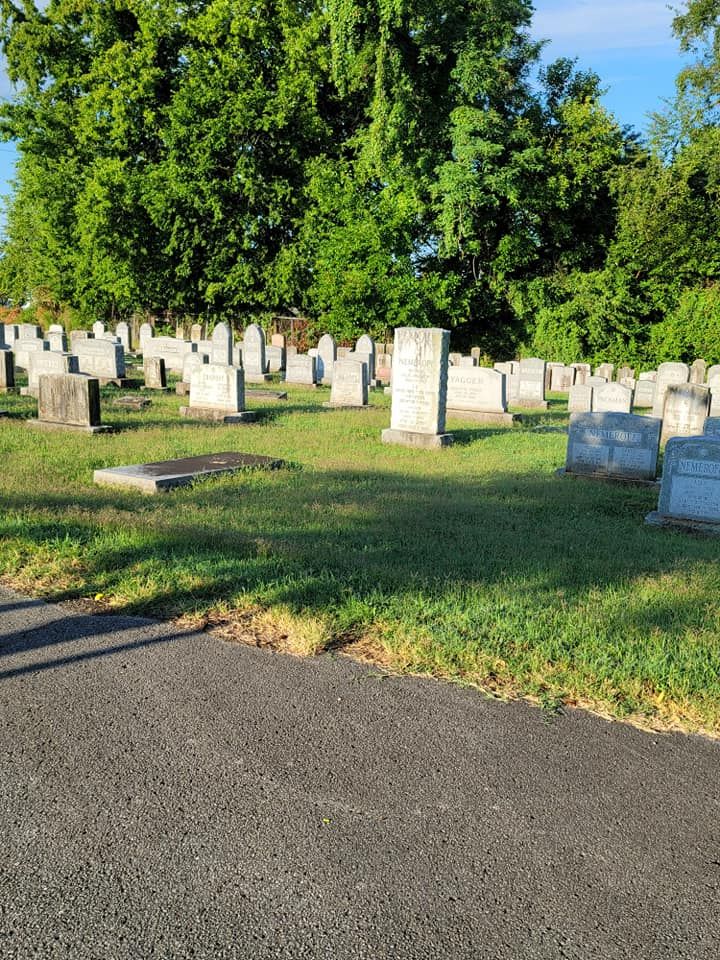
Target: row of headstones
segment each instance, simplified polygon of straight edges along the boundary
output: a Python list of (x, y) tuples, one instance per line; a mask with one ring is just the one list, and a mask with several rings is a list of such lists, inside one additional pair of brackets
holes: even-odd
[[(659, 418), (617, 413), (571, 414), (565, 470), (565, 474), (628, 482), (655, 482), (660, 446), (664, 435), (663, 422)], [(720, 417), (705, 418), (700, 427), (688, 435), (670, 437), (665, 448), (658, 509), (646, 518), (649, 523), (662, 524), (669, 523), (709, 525), (720, 528)], [(670, 389), (699, 389), (700, 385), (690, 384)]]

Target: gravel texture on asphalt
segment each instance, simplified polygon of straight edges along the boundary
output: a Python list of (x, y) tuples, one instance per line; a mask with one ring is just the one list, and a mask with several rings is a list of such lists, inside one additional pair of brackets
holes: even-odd
[(699, 737), (652, 735), (575, 710), (553, 719), (525, 703), (502, 704), (457, 686), (429, 680), (389, 677), (339, 656), (299, 660), (135, 617), (79, 614), (0, 589), (0, 955), (3, 959), (250, 958), (419, 958), (717, 959), (720, 954), (720, 744)]

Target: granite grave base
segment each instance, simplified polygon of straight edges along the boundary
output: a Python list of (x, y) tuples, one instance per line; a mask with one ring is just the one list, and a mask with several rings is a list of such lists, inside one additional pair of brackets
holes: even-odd
[(560, 478), (581, 479), (586, 479), (613, 484), (659, 488), (660, 486), (660, 480), (647, 480), (613, 476), (606, 474), (580, 473), (569, 471), (563, 467), (555, 471), (555, 475)]
[(705, 521), (668, 517), (655, 510), (645, 516), (645, 523), (648, 525), (672, 529), (683, 532), (697, 533), (712, 536), (720, 536), (720, 523), (713, 523)]
[(277, 391), (256, 389), (245, 390), (245, 395), (246, 399), (270, 400), (277, 401), (287, 400), (288, 396), (287, 391)]
[(177, 487), (187, 486), (198, 480), (218, 475), (229, 474), (248, 469), (278, 469), (284, 465), (284, 461), (270, 457), (232, 452), (215, 454), (95, 470), (93, 476), (94, 482), (99, 485), (104, 485), (136, 488), (145, 493), (154, 494), (168, 491)]
[(114, 432), (114, 427), (107, 425), (94, 425), (96, 426), (71, 424), (33, 419), (25, 421), (27, 426), (36, 429), (51, 431), (62, 431), (91, 434), (108, 433)]
[(212, 421), (229, 425), (234, 424), (238, 424), (255, 421), (257, 418), (257, 411), (248, 411), (228, 412), (227, 410), (186, 406), (180, 408), (181, 416), (192, 419)]
[(522, 423), (522, 415), (507, 413), (457, 409), (448, 407), (446, 411), (447, 416), (479, 423), (494, 424), (506, 426), (512, 426)]
[(454, 439), (452, 433), (430, 434), (418, 433), (399, 429), (387, 428), (382, 431), (381, 436), (382, 443), (402, 445), (409, 447), (429, 449), (438, 449), (452, 445)]
[(546, 411), (549, 409), (549, 405), (547, 401), (536, 401), (517, 399), (512, 399), (512, 405), (518, 407), (535, 410)]

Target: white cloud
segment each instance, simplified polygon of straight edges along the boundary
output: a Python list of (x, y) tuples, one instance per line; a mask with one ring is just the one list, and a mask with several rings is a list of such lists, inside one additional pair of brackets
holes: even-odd
[(673, 12), (664, 0), (536, 0), (536, 11), (533, 23), (533, 34), (539, 38), (552, 40), (554, 49), (560, 47), (569, 54), (602, 51), (656, 48), (674, 48), (676, 44), (671, 31)]

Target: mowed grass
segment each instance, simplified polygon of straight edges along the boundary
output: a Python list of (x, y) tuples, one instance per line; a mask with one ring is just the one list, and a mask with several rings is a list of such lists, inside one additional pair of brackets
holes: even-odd
[[(555, 397), (549, 413), (532, 417), (520, 428), (485, 427), (449, 418), (456, 441), (452, 448), (433, 452), (382, 445), (379, 431), (389, 423), (389, 397), (373, 391), (371, 411), (341, 411), (322, 408), (329, 390), (290, 389), (287, 402), (247, 401), (263, 415), (257, 424), (226, 428), (179, 418), (180, 397), (156, 394), (146, 412), (128, 412), (109, 405), (117, 391), (103, 390), (103, 418), (119, 432), (102, 436), (31, 431), (20, 418), (35, 415), (35, 402), (18, 396), (0, 397), (11, 418), (0, 421), (1, 487), (0, 576), (14, 587), (54, 600), (86, 598), (102, 609), (174, 618), (217, 627), (221, 634), (303, 653), (343, 650), (373, 659), (387, 667), (453, 679), (504, 696), (528, 696), (553, 709), (564, 703), (585, 705), (607, 715), (652, 725), (720, 733), (720, 596), (719, 541), (645, 526), (643, 517), (658, 503), (656, 490), (555, 477), (565, 458), (565, 403)], [(231, 450), (283, 457), (289, 466), (276, 472), (245, 472), (155, 497), (92, 485), (95, 468)]]

